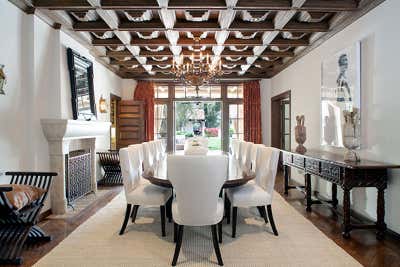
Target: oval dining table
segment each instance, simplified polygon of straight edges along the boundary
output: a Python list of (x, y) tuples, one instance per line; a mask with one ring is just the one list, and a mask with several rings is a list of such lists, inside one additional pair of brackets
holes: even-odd
[[(236, 187), (241, 186), (245, 184), (254, 179), (256, 176), (254, 172), (248, 172), (250, 173), (243, 172), (238, 176), (232, 178), (228, 170), (228, 176), (222, 188), (224, 189)], [(147, 180), (151, 183), (158, 186), (169, 188), (173, 188), (173, 187), (167, 176), (167, 170), (166, 168), (163, 172), (147, 173), (142, 174), (142, 177)], [(221, 154), (229, 156), (229, 153), (222, 151), (216, 150), (218, 151), (209, 151), (206, 155), (221, 155)], [(184, 155), (184, 151), (177, 151), (173, 152), (167, 152), (167, 156), (170, 155)], [(168, 167), (166, 163), (167, 168)], [(227, 169), (230, 170), (230, 168)]]

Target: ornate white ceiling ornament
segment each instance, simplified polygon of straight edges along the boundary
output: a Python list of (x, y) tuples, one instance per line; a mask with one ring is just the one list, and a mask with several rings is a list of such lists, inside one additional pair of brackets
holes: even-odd
[(99, 17), (99, 16), (95, 10), (88, 10), (86, 11), (71, 11), (70, 14), (79, 21), (83, 22), (96, 21)]
[(171, 74), (171, 72), (169, 71), (163, 71), (160, 73), (167, 75)]
[(232, 64), (228, 65), (227, 64), (223, 64), (223, 67), (227, 69), (234, 69), (237, 65), (236, 64)]
[(317, 23), (322, 21), (330, 14), (328, 13), (321, 13), (317, 12), (311, 13), (307, 11), (301, 11), (298, 16), (298, 20), (301, 22), (308, 22)]
[(226, 60), (233, 62), (236, 62), (242, 59), (241, 55), (240, 57), (234, 57), (228, 56), (227, 55)]
[(263, 60), (268, 61), (275, 61), (280, 57), (262, 57)]
[(272, 46), (269, 48), (273, 51), (278, 51), (276, 52), (281, 51), (287, 51), (291, 48), (289, 47), (282, 47), (276, 46)]
[(156, 52), (163, 51), (165, 47), (163, 46), (159, 46), (155, 48), (152, 48), (148, 46), (144, 46), (146, 50), (153, 52)]
[(269, 12), (264, 13), (262, 16), (256, 17), (248, 11), (244, 10), (243, 10), (241, 14), (242, 19), (243, 21), (254, 22), (260, 22), (265, 21), (269, 14)]
[(261, 65), (257, 64), (253, 65), (258, 68), (263, 68)]
[(107, 32), (92, 32), (93, 35), (100, 39), (109, 39), (114, 37), (114, 32), (110, 31), (105, 31)]
[(285, 39), (289, 39), (296, 40), (303, 38), (306, 33), (291, 34), (293, 33), (289, 32), (286, 32), (286, 31), (282, 33), (282, 35)]
[(193, 51), (205, 51), (207, 47), (208, 46), (201, 46), (200, 48), (196, 48), (196, 49), (192, 46), (188, 46), (188, 50)]
[(132, 57), (128, 56), (125, 57), (120, 59), (120, 61), (127, 61), (132, 59)]
[(158, 68), (163, 69), (167, 69), (171, 67), (171, 65), (156, 65)]
[(152, 39), (158, 38), (160, 33), (158, 32), (160, 31), (154, 31), (153, 33), (152, 31), (150, 35), (145, 35), (140, 32), (136, 32), (136, 34), (137, 34), (139, 38), (147, 40)]
[[(191, 12), (192, 11), (184, 11), (185, 17), (187, 21), (199, 22), (206, 21), (209, 19), (210, 13), (208, 9), (207, 11), (203, 11), (205, 12), (200, 16), (193, 16)], [(196, 11), (194, 12), (198, 12), (200, 11)]]
[(156, 61), (160, 62), (168, 60), (168, 57), (166, 56), (160, 58), (158, 57), (154, 57), (152, 56), (151, 58)]
[(204, 32), (198, 37), (194, 36), (191, 32), (186, 32), (187, 39), (188, 38), (195, 40), (195, 38), (205, 39), (207, 37), (208, 33), (206, 30), (205, 32)]
[(121, 51), (125, 50), (125, 46), (107, 46), (108, 49), (112, 51)]
[(235, 32), (235, 38), (239, 39), (243, 39), (247, 40), (250, 39), (254, 39), (256, 36), (258, 32), (255, 32), (250, 35), (243, 35), (243, 33), (239, 31), (235, 31), (234, 34)]
[(126, 67), (129, 69), (135, 69), (139, 67), (139, 65), (131, 65)]
[(239, 48), (235, 46), (229, 46), (229, 48), (231, 51), (235, 51), (242, 52), (247, 50), (248, 48), (248, 46), (244, 46), (243, 48)]
[(152, 18), (152, 12), (151, 10), (147, 10), (143, 12), (141, 16), (134, 16), (139, 12), (135, 11), (131, 11), (133, 12), (128, 11), (124, 11), (124, 13), (128, 20), (134, 22), (139, 22), (150, 21)]

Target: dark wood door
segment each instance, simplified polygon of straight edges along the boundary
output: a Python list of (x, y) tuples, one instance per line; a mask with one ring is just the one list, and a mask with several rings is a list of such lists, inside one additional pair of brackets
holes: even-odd
[(132, 144), (135, 144), (144, 142), (145, 133), (144, 110), (144, 102), (140, 101), (126, 100), (122, 100), (118, 102), (117, 117), (118, 124), (117, 133), (117, 149), (122, 148)]

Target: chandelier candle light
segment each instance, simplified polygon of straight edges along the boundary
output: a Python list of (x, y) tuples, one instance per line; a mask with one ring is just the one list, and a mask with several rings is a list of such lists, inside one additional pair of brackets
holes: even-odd
[[(194, 52), (190, 57), (190, 61), (185, 64), (184, 55), (181, 54), (178, 60), (173, 59), (172, 72), (175, 76), (176, 81), (179, 81), (187, 85), (195, 86), (198, 95), (199, 86), (213, 82), (217, 81), (217, 78), (224, 74), (221, 63), (221, 59), (220, 58), (216, 64), (211, 64), (209, 54), (203, 55), (199, 44), (200, 38), (196, 38), (195, 41)], [(197, 55), (194, 53), (198, 53)]]

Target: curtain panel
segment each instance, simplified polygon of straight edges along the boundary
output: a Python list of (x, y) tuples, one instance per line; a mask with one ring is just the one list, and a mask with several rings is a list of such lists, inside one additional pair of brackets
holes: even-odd
[(143, 101), (144, 101), (145, 105), (145, 112), (144, 110), (146, 120), (145, 121), (145, 135), (146, 141), (150, 141), (154, 139), (154, 84), (153, 82), (145, 81), (138, 81), (134, 94), (134, 100)]
[(260, 86), (259, 81), (250, 81), (244, 83), (244, 93), (243, 97), (244, 113), (244, 140), (250, 142), (257, 144), (261, 144), (262, 142), (261, 113), (261, 105)]

